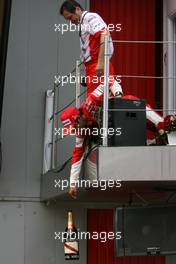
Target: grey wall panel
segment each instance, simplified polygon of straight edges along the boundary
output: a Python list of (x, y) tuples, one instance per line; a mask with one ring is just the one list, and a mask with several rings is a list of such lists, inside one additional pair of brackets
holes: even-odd
[(16, 264), (20, 264), (24, 263), (24, 207), (23, 203), (6, 203), (0, 202), (0, 263), (5, 264), (9, 264), (11, 263)]
[(20, 202), (22, 203), (12, 202), (0, 202), (0, 263), (7, 264), (13, 263), (14, 264), (56, 264), (55, 253), (55, 241), (53, 237), (53, 233), (55, 228), (55, 221), (54, 210), (52, 207), (48, 208), (44, 205), (40, 203), (28, 203)]
[[(55, 75), (65, 75), (71, 71), (75, 66), (75, 62), (79, 57), (80, 53), (78, 32), (67, 32), (63, 35), (59, 32), (55, 32), (54, 24), (59, 24), (68, 23), (59, 14), (59, 8), (62, 2), (55, 0), (51, 1), (47, 0), (17, 0), (12, 2), (12, 12), (10, 28), (5, 87), (3, 108), (2, 129), (3, 159), (3, 167), (0, 179), (0, 196), (15, 196), (38, 197), (40, 193), (40, 176), (42, 169), (43, 143), (44, 113), (44, 94), (47, 89), (52, 89)], [(74, 144), (74, 138), (68, 138), (58, 144), (58, 166), (71, 156), (71, 152)], [(60, 109), (72, 100), (75, 96), (75, 86), (69, 84), (59, 90), (59, 95)], [(87, 1), (83, 0), (79, 2), (84, 6), (86, 6)]]
[(26, 189), (25, 193), (29, 196), (34, 196), (39, 195), (40, 185), (40, 175), (42, 166), (43, 144), (44, 111), (44, 94), (47, 89), (53, 89), (53, 76), (57, 69), (57, 36), (54, 30), (54, 23), (56, 23), (58, 19), (58, 5), (56, 0), (51, 2), (47, 0), (33, 1), (35, 0), (28, 0), (28, 9), (29, 23), (28, 38), (29, 36), (28, 51), (28, 81), (26, 89), (27, 89), (26, 106), (27, 129), (26, 142), (27, 148)]
[[(69, 185), (70, 167), (70, 162), (61, 173), (54, 173), (50, 172), (46, 174), (41, 176), (41, 200), (45, 200), (56, 199), (56, 197), (65, 195), (71, 200), (70, 194), (69, 196), (68, 193), (68, 188), (65, 188), (64, 186), (68, 186)], [(62, 183), (63, 185), (63, 187), (62, 188)]]
[(0, 181), (0, 194), (3, 196), (25, 196), (34, 197), (40, 195), (40, 176), (42, 169), (43, 141), (44, 113), (44, 95), (46, 90), (53, 88), (54, 75), (57, 71), (57, 35), (54, 30), (54, 25), (58, 20), (58, 1), (38, 0), (40, 1), (28, 0), (17, 0), (12, 2), (12, 11), (9, 38), (4, 98), (3, 107), (2, 130), (3, 158), (3, 166)]
[(5, 85), (3, 106), (2, 127), (2, 148), (3, 156), (2, 173), (0, 179), (0, 193), (5, 196), (16, 195), (24, 195), (25, 176), (26, 166), (26, 95), (27, 67), (27, 50), (28, 36), (27, 29), (28, 25), (26, 1), (20, 1), (12, 1), (12, 10), (10, 26), (9, 41), (7, 59), (7, 63)]
[(49, 208), (45, 205), (37, 203), (28, 203), (24, 205), (25, 215), (25, 232), (24, 230), (25, 238), (25, 260), (26, 258), (25, 264), (53, 264), (57, 263), (55, 256), (55, 242), (54, 238), (55, 222), (55, 213), (53, 208)]
[(110, 147), (106, 148), (100, 147), (99, 150), (99, 179), (118, 179), (124, 181), (154, 181), (158, 180), (163, 181), (176, 180), (176, 170), (175, 161), (176, 155), (175, 146), (168, 146), (160, 147), (162, 146), (155, 147), (149, 146), (151, 147)]

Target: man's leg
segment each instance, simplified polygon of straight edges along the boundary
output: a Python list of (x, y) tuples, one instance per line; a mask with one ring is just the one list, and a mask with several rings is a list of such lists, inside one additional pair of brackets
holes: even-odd
[[(88, 64), (84, 67), (86, 67), (86, 78), (87, 94), (88, 96), (100, 85), (104, 84), (104, 76), (98, 77), (96, 75), (96, 67), (97, 63), (91, 63), (93, 64)], [(110, 61), (109, 74), (110, 75), (109, 80), (110, 86), (113, 85), (114, 81), (113, 78), (114, 80), (113, 74), (114, 76), (114, 69), (112, 64)]]
[(94, 145), (92, 145), (91, 149), (93, 150), (88, 150), (91, 152), (89, 152), (85, 162), (86, 178), (86, 180), (90, 180), (91, 183), (93, 180), (97, 180), (97, 148), (93, 148), (96, 146)]

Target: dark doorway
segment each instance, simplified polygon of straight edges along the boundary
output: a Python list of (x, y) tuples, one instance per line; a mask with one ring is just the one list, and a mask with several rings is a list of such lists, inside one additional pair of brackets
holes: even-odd
[[(8, 43), (9, 28), (10, 22), (11, 4), (11, 0), (1, 0), (0, 3), (0, 127), (1, 129), (2, 110), (3, 101), (4, 85), (5, 78), (6, 62), (7, 51)], [(1, 169), (1, 165), (2, 161), (1, 157), (1, 140), (0, 142), (0, 171)]]

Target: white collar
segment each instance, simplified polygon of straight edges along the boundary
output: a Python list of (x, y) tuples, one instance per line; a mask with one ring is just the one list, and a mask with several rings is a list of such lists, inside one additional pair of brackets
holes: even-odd
[(87, 13), (89, 12), (85, 10), (82, 14), (80, 18), (80, 25), (82, 22), (82, 20), (86, 14)]

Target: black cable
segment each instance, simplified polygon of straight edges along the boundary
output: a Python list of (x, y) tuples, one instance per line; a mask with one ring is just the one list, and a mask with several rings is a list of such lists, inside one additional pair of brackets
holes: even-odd
[(93, 150), (97, 148), (97, 147), (101, 145), (101, 143), (96, 144), (93, 148), (91, 148), (85, 156), (83, 160), (83, 162), (85, 162)]
[[(60, 110), (56, 112), (55, 111), (55, 115), (57, 115), (63, 111), (68, 107), (72, 105), (76, 100), (77, 99), (73, 99), (70, 103)], [(78, 97), (79, 98), (88, 91), (86, 91), (85, 89), (85, 91), (81, 93)], [(50, 118), (50, 121), (53, 119), (54, 115), (53, 114)]]
[[(75, 102), (77, 100), (75, 99), (73, 100), (66, 106), (62, 109), (55, 113), (51, 116), (50, 121), (54, 118), (54, 115), (58, 115), (60, 113)], [(68, 78), (70, 74), (74, 73), (76, 71), (76, 67), (68, 74), (67, 75), (63, 80), (63, 81), (67, 79)], [(104, 42), (100, 43), (97, 47), (96, 45), (95, 50), (103, 44), (105, 43)], [(78, 98), (79, 98), (85, 93), (87, 92), (85, 91), (79, 95)], [(80, 65), (79, 63), (78, 66), (79, 67), (85, 62), (83, 61), (81, 63), (80, 61)], [(92, 55), (88, 55), (85, 59), (86, 60)], [(58, 85), (55, 86), (58, 87), (61, 85), (61, 81)], [(95, 54), (95, 51), (94, 52)], [(54, 93), (54, 90), (53, 91)]]
[[(95, 146), (91, 148), (85, 156), (83, 160), (83, 163), (86, 161), (92, 151), (96, 148), (101, 145), (101, 142), (99, 142), (99, 143), (95, 145)], [(56, 173), (57, 173), (61, 172), (70, 161), (71, 161), (72, 157), (71, 157), (62, 165), (61, 166), (59, 169), (54, 171)], [(156, 136), (156, 140), (157, 139), (161, 136)]]
[[(56, 111), (55, 115), (58, 114), (63, 111), (68, 107), (72, 105), (75, 101), (75, 99), (73, 100), (67, 105), (63, 108), (57, 112)], [(53, 114), (50, 118), (50, 122), (54, 117), (54, 115)]]
[[(63, 79), (61, 83), (60, 81), (57, 85), (55, 82), (57, 88), (58, 87), (62, 84), (63, 81), (67, 80), (67, 79), (70, 75), (71, 74), (75, 72), (76, 70), (76, 66), (70, 73), (66, 75), (64, 79)], [(79, 65), (78, 64), (78, 66), (79, 66)], [(53, 91), (54, 91), (54, 90), (53, 89)]]
[[(73, 100), (67, 105), (60, 110), (56, 112), (55, 111), (55, 115), (58, 115), (59, 114), (67, 108), (72, 105), (75, 101), (75, 99)], [(50, 118), (50, 121), (53, 117), (53, 116)]]
[[(70, 73), (66, 75), (64, 79), (63, 79), (61, 83), (60, 81), (57, 85), (55, 82), (56, 86), (56, 87), (60, 87), (60, 85), (61, 85), (63, 81), (67, 80), (67, 78), (71, 75), (69, 74), (73, 74), (76, 70), (76, 66)], [(95, 50), (105, 43), (106, 42), (104, 42), (100, 43), (97, 47), (96, 45)], [(80, 67), (83, 63), (84, 65), (84, 61), (81, 61), (79, 65), (78, 63), (78, 67)], [(90, 56), (92, 55), (88, 55), (85, 59), (85, 62)], [(92, 52), (95, 53), (95, 52), (96, 51)]]
[[(69, 162), (71, 161), (72, 157), (70, 157), (70, 158), (66, 160), (67, 161), (63, 163), (58, 169), (52, 171), (55, 173), (60, 173), (63, 169), (64, 171), (64, 169)], [(84, 158), (83, 161), (83, 163), (86, 161), (92, 151), (100, 145), (100, 143), (96, 145), (92, 148), (91, 148)]]
[(65, 168), (67, 164), (71, 161), (72, 157), (68, 158), (70, 159), (66, 159), (68, 160), (62, 164), (59, 168), (53, 171), (55, 173), (59, 173)]
[[(75, 99), (70, 102), (72, 103), (70, 103), (66, 106), (54, 114), (57, 115), (63, 111), (68, 107), (71, 105), (73, 105), (71, 104), (77, 100)], [(79, 98), (87, 92), (88, 91), (85, 91), (81, 93), (78, 97)]]
[[(66, 106), (57, 112), (55, 113), (51, 116), (50, 121), (53, 119), (54, 115), (57, 115), (63, 111), (68, 107), (73, 104), (76, 100), (75, 98), (74, 100), (73, 100)], [(59, 169), (53, 171), (56, 173), (58, 173), (62, 171), (71, 160), (73, 158), (71, 157), (62, 165), (61, 165)], [(89, 151), (85, 157), (84, 156), (83, 162), (85, 162), (88, 157), (93, 149), (94, 149), (98, 146), (100, 145), (100, 143), (98, 144), (91, 149)], [(69, 77), (69, 75), (75, 72), (76, 71), (76, 67), (66, 76), (65, 76), (64, 80)], [(95, 46), (95, 50), (103, 44), (105, 43), (104, 42), (100, 43), (96, 48)], [(87, 92), (85, 91), (81, 93), (78, 97), (79, 98), (84, 94)], [(78, 67), (79, 67), (85, 62), (83, 61), (81, 62), (80, 63), (79, 65), (78, 63)], [(85, 59), (86, 60), (92, 55), (88, 55)], [(57, 86), (55, 87), (59, 87), (61, 85), (61, 81)]]

